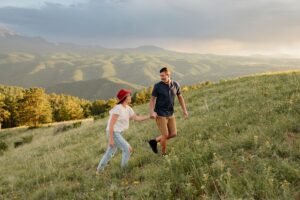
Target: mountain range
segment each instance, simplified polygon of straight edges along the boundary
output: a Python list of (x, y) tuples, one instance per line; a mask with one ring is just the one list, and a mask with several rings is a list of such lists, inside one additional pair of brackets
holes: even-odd
[(0, 30), (0, 84), (27, 87), (41, 87), (46, 88), (46, 92), (51, 93), (51, 92), (68, 94), (91, 100), (100, 99), (107, 99), (113, 97), (118, 89), (125, 87), (129, 89), (136, 90), (152, 85), (159, 80), (159, 69), (163, 66), (169, 67), (172, 71), (172, 78), (177, 81), (182, 85), (187, 85), (209, 80), (215, 81), (256, 73), (271, 71), (291, 70), (300, 68), (300, 59), (294, 58), (273, 58), (258, 56), (228, 56), (208, 54), (201, 54), (181, 53), (168, 50), (154, 46), (143, 46), (135, 48), (119, 49), (110, 49), (99, 46), (86, 46), (67, 43), (56, 43), (50, 42), (40, 37), (31, 37), (18, 34), (8, 29), (2, 27)]

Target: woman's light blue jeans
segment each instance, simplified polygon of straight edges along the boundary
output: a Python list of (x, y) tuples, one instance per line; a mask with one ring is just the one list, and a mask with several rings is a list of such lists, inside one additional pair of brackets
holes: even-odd
[[(125, 167), (127, 164), (131, 154), (129, 148), (130, 146), (128, 142), (123, 138), (122, 133), (123, 132), (114, 132), (114, 143), (115, 143), (114, 147), (112, 147), (109, 145), (105, 153), (100, 161), (98, 165), (97, 170), (98, 171), (104, 170), (104, 168), (107, 164), (109, 160), (113, 157), (116, 152), (118, 148), (122, 150), (122, 154), (121, 167)], [(108, 130), (106, 133), (106, 137), (108, 142), (108, 145), (109, 143), (110, 134)]]

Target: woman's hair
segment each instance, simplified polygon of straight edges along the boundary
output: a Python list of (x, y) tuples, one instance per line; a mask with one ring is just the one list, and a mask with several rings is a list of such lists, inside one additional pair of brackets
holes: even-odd
[(127, 96), (124, 98), (119, 102), (118, 103), (118, 104), (122, 104), (127, 98), (129, 96)]

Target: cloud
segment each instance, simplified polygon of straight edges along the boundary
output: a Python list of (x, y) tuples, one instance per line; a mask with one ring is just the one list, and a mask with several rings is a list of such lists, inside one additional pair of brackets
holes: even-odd
[(222, 45), (232, 41), (235, 46), (239, 43), (259, 43), (270, 44), (274, 43), (283, 44), (290, 43), (299, 41), (298, 36), (300, 33), (300, 2), (295, 0), (253, 0), (251, 1), (241, 0), (153, 0), (149, 1), (145, 0), (92, 0), (84, 2), (82, 1), (72, 4), (64, 5), (51, 1), (55, 3), (44, 3), (40, 8), (0, 7), (0, 22), (15, 27), (17, 31), (26, 33), (32, 35), (40, 35), (53, 40), (62, 40), (75, 41), (105, 44), (107, 46), (127, 46), (134, 43), (148, 42), (155, 43), (165, 40), (167, 44), (178, 41), (206, 41), (212, 41), (212, 45), (217, 41), (221, 41)]
[(70, 6), (75, 5), (79, 3), (83, 3), (87, 1), (85, 0), (63, 0), (65, 1), (57, 0), (28, 0), (24, 1), (16, 0), (1, 0), (0, 5), (0, 7), (9, 7), (28, 8), (40, 8), (44, 6), (48, 3), (61, 4), (61, 5)]

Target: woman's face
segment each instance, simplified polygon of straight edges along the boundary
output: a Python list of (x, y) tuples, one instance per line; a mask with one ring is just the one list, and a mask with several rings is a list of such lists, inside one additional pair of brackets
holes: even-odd
[(131, 99), (131, 94), (129, 94), (126, 98), (127, 105), (128, 104), (130, 104), (132, 100)]

